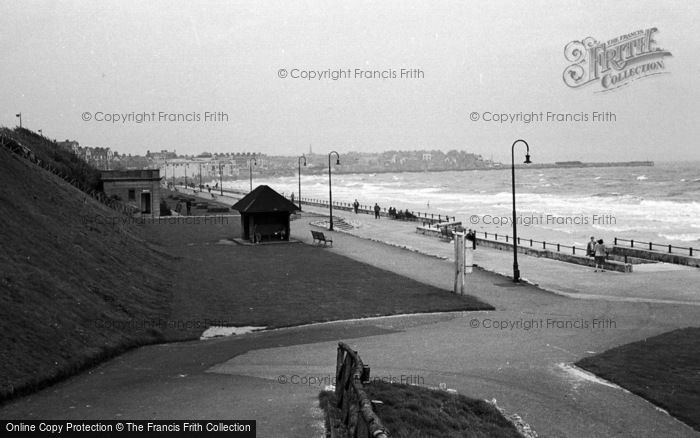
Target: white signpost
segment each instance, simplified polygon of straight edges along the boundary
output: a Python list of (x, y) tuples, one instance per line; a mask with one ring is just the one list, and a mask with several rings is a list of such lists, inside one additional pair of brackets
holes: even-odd
[(454, 233), (455, 257), (455, 274), (454, 291), (456, 294), (465, 295), (466, 274), (471, 274), (473, 269), (473, 253), (474, 253), (472, 241), (468, 240), (465, 233)]

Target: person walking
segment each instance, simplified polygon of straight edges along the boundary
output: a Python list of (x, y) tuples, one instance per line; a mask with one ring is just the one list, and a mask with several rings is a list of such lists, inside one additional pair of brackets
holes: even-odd
[(354, 202), (353, 203), (354, 214), (358, 214), (359, 204), (358, 200), (356, 198)]
[(589, 257), (593, 258), (595, 255), (595, 248), (596, 242), (594, 236), (591, 236), (590, 240), (587, 245), (586, 254)]
[(603, 239), (599, 239), (596, 245), (594, 250), (595, 264), (596, 264), (594, 272), (598, 272), (598, 268), (600, 268), (601, 272), (605, 272), (604, 267), (605, 260), (607, 256), (607, 248), (604, 244)]
[(192, 200), (188, 199), (186, 201), (186, 209), (187, 215), (188, 217), (191, 213), (191, 201)]
[(379, 219), (380, 217), (380, 210), (381, 210), (377, 203), (375, 203), (374, 207), (375, 219)]

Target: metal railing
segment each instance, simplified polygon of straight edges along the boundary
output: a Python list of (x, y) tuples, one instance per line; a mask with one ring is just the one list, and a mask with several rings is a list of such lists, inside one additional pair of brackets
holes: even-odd
[(371, 402), (364, 390), (362, 382), (369, 380), (369, 367), (365, 366), (356, 351), (352, 350), (346, 343), (339, 342), (337, 351), (336, 374), (336, 384), (335, 391), (337, 406), (340, 410), (342, 421), (348, 431), (348, 437), (357, 438), (389, 438), (389, 433), (373, 410)]
[[(535, 239), (525, 239), (518, 236), (517, 241), (518, 245), (523, 246), (529, 244), (529, 247), (541, 246), (542, 249), (549, 249), (553, 250), (555, 247), (557, 252), (561, 252), (562, 248), (571, 250), (572, 254), (576, 254), (577, 248), (584, 256), (587, 248), (583, 247), (578, 248), (574, 245), (570, 246), (558, 243), (534, 240)], [(513, 237), (506, 234), (490, 233), (492, 237), (492, 240), (498, 241), (499, 237), (507, 243), (512, 243)], [(489, 240), (489, 233), (484, 231), (483, 235), (485, 240)], [(479, 233), (477, 233), (478, 238)]]
[(673, 249), (685, 251), (688, 251), (688, 255), (692, 257), (694, 256), (694, 248), (690, 247), (680, 247), (669, 244), (661, 244), (650, 242), (641, 242), (633, 240), (629, 240), (615, 237), (614, 240), (614, 244), (618, 246), (618, 242), (628, 242), (631, 248), (635, 248), (635, 244), (637, 244), (637, 248), (647, 249), (650, 251), (655, 251), (654, 247), (662, 248), (670, 254), (673, 254)]
[[(421, 219), (439, 222), (447, 222), (456, 220), (455, 216), (421, 212), (409, 211), (410, 214), (414, 216), (414, 220), (421, 220)], [(303, 198), (295, 198), (295, 202), (301, 202), (306, 204), (327, 207), (329, 204), (327, 200), (319, 199), (307, 198), (301, 197)], [(333, 201), (333, 209), (340, 209), (348, 211), (353, 211), (354, 209), (352, 203), (344, 202), (339, 202)], [(360, 205), (358, 208), (358, 213), (369, 214), (374, 214), (373, 206), (369, 205)], [(387, 208), (383, 207), (380, 212), (384, 216), (390, 217)], [(404, 213), (408, 209), (402, 210)]]

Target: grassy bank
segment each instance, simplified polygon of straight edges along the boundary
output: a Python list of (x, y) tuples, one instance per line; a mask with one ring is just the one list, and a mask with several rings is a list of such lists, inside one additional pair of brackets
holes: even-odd
[(179, 258), (175, 274), (171, 277), (173, 297), (171, 318), (175, 325), (179, 322), (189, 322), (200, 326), (169, 331), (168, 336), (173, 339), (186, 339), (201, 335), (201, 326), (207, 319), (223, 325), (281, 327), (334, 320), (418, 312), (471, 310), (492, 310), (493, 307), (469, 296), (460, 296), (345, 257), (324, 249), (300, 243), (248, 246), (234, 244), (229, 239), (240, 236), (240, 218), (212, 215), (208, 221), (181, 218), (173, 223), (143, 225), (151, 242)]
[[(518, 431), (494, 406), (482, 400), (473, 399), (462, 395), (410, 385), (374, 382), (365, 386), (368, 397), (372, 400), (380, 400), (383, 404), (375, 410), (382, 422), (394, 438), (455, 438), (459, 437), (482, 438), (500, 437), (505, 438), (520, 438)], [(326, 412), (330, 411), (332, 415), (337, 415), (335, 404), (336, 398), (333, 392), (323, 391), (319, 397), (321, 406)]]
[(171, 257), (154, 252), (143, 239), (139, 231), (120, 226), (107, 229), (94, 225), (90, 219), (116, 217), (115, 213), (57, 177), (0, 147), (0, 245), (0, 333), (0, 400), (26, 391), (30, 391), (68, 375), (133, 346), (162, 341), (162, 331), (157, 326), (132, 324), (134, 320), (157, 320), (169, 314), (170, 293), (165, 285), (168, 276), (166, 267)]
[(576, 365), (619, 385), (663, 408), (672, 415), (700, 431), (700, 328), (685, 328), (615, 348), (594, 356), (579, 361)]

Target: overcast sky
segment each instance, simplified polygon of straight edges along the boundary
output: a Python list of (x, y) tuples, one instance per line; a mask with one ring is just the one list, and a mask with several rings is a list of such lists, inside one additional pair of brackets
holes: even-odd
[[(509, 163), (511, 143), (519, 137), (528, 141), (534, 161), (587, 160), (700, 160), (700, 82), (700, 6), (690, 1), (464, 1), (195, 1), (0, 1), (0, 103), (0, 125), (14, 127), (21, 111), (24, 126), (56, 139), (76, 139), (84, 146), (108, 146), (122, 153), (143, 154), (147, 150), (175, 149), (179, 153), (245, 151), (290, 155), (313, 152), (436, 149), (461, 149)], [(601, 42), (654, 26), (656, 46), (673, 54), (664, 58), (664, 73), (639, 80), (617, 90), (600, 93), (595, 84), (573, 89), (563, 84), (563, 70), (572, 63), (563, 56), (566, 43), (591, 36)], [(548, 112), (561, 113), (613, 112), (615, 122), (579, 122), (499, 123), (483, 121), (484, 113)], [(422, 78), (311, 80), (289, 77), (303, 70), (393, 70), (399, 75), (402, 68), (422, 70)], [(107, 122), (105, 114), (154, 113), (199, 115), (200, 121)], [(206, 112), (225, 112), (229, 121), (203, 121)], [(475, 123), (469, 116), (475, 111), (480, 118)], [(288, 77), (280, 78), (280, 69), (286, 69)]]

